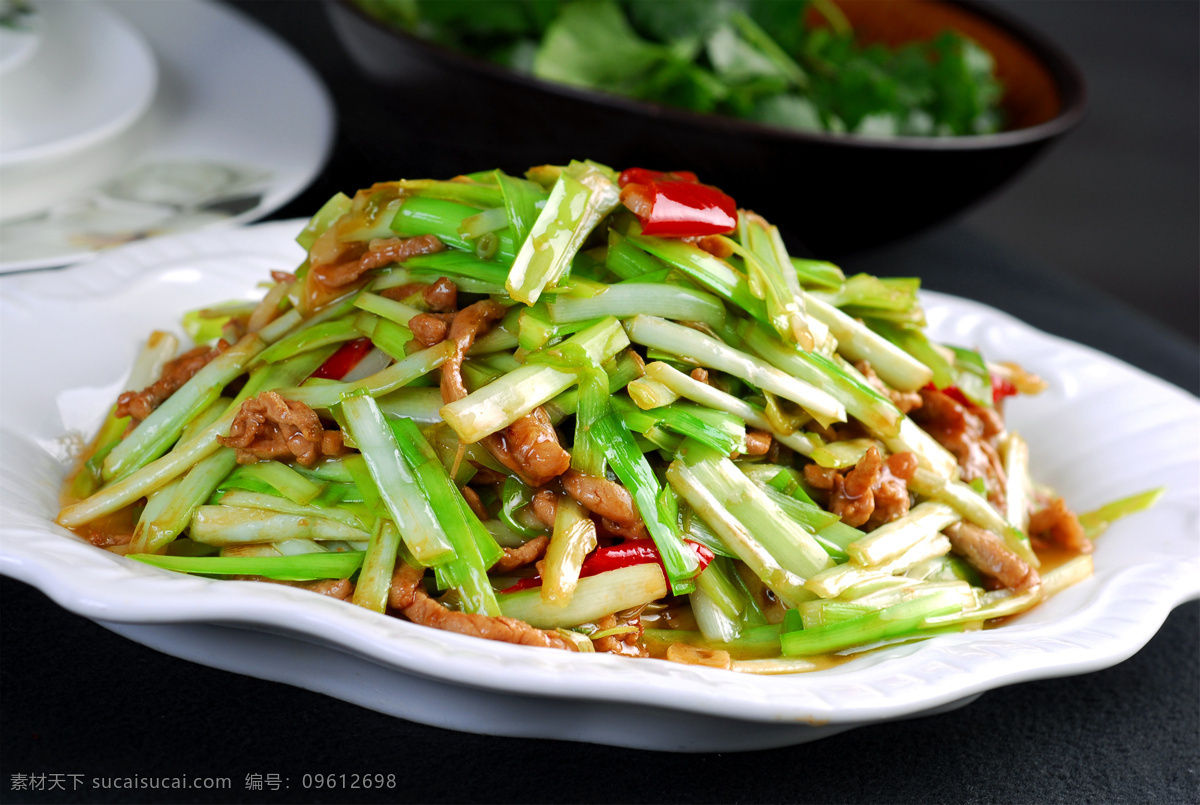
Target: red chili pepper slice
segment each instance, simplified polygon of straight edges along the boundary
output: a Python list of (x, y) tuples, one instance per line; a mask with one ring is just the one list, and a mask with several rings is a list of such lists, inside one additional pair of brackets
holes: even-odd
[(992, 375), (992, 386), (993, 402), (998, 403), (1004, 398), (1018, 395), (1018, 390), (1014, 384), (1006, 378), (996, 375)]
[[(657, 563), (663, 565), (658, 549), (652, 539), (631, 539), (617, 545), (598, 548), (586, 557), (581, 566), (580, 578), (596, 575), (600, 573), (641, 564)], [(705, 546), (689, 540), (684, 541), (696, 552), (701, 571), (715, 558), (713, 552)], [(518, 581), (501, 593), (517, 592), (542, 586), (542, 581), (540, 575)], [(664, 576), (666, 572), (663, 566)]]
[[(991, 375), (993, 404), (998, 403), (1006, 397), (1015, 396), (1019, 393), (1015, 385), (1006, 378), (996, 375)], [(939, 390), (932, 382), (924, 386), (927, 389), (940, 391), (962, 405), (970, 407), (974, 405), (957, 386), (948, 386)]]
[(634, 167), (624, 170), (618, 178), (618, 186), (624, 188), (628, 183), (645, 184), (656, 180), (673, 181), (683, 181), (695, 183), (699, 183), (698, 175), (689, 171), (677, 171), (663, 172)]
[(339, 380), (347, 374), (373, 349), (373, 345), (369, 338), (363, 337), (346, 342), (313, 373), (311, 377)]
[(682, 171), (665, 173), (639, 168), (631, 168), (622, 172), (618, 182), (621, 187), (621, 201), (640, 219), (643, 234), (664, 237), (698, 237), (733, 232), (737, 225), (737, 208), (733, 199), (717, 188), (700, 183), (694, 173)]
[(540, 575), (521, 579), (509, 587), (500, 591), (500, 594), (504, 594), (520, 592), (525, 590), (537, 588), (543, 584)]

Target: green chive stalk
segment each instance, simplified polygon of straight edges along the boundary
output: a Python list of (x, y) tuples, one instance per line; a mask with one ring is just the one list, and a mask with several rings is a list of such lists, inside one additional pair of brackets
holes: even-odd
[(590, 233), (619, 203), (619, 189), (603, 172), (584, 166), (571, 175), (571, 170), (561, 173), (545, 205), (513, 260), (506, 286), (512, 298), (529, 305), (534, 304), (545, 289), (553, 285), (566, 274), (573, 259)]
[(610, 410), (593, 425), (605, 449), (607, 461), (614, 473), (630, 493), (651, 537), (658, 549), (673, 593), (677, 595), (691, 592), (695, 587), (695, 578), (699, 571), (699, 562), (695, 552), (685, 545), (675, 528), (675, 518), (666, 516), (658, 505), (660, 486), (648, 462), (628, 429), (616, 414)]
[(765, 302), (766, 312), (772, 328), (786, 342), (799, 345), (805, 351), (812, 351), (828, 334), (827, 328), (821, 324), (819, 333), (812, 330), (804, 307), (804, 299), (798, 278), (777, 228), (769, 224), (758, 215), (740, 210), (738, 217), (739, 250), (745, 260), (751, 291)]
[(501, 508), (498, 515), (500, 522), (520, 536), (523, 541), (547, 532), (546, 527), (535, 518), (529, 517), (527, 522), (518, 517), (518, 512), (530, 512), (529, 507), (535, 490), (524, 484), (516, 477), (508, 476), (501, 487)]
[(764, 302), (753, 293), (746, 277), (725, 261), (712, 255), (695, 245), (681, 240), (630, 234), (627, 238), (627, 242), (642, 249), (671, 267), (678, 269), (709, 291), (740, 308), (754, 319), (769, 325), (770, 321)]
[(1033, 551), (1026, 534), (1014, 526), (981, 495), (962, 481), (948, 481), (919, 466), (908, 483), (909, 488), (918, 494), (944, 503), (955, 509), (965, 519), (980, 527), (993, 532), (1001, 537), (1010, 550), (1034, 568), (1040, 567), (1040, 561)]
[(1029, 472), (1029, 455), (1028, 446), (1024, 439), (1015, 431), (1010, 431), (1001, 443), (1000, 453), (1005, 473), (1005, 489), (1006, 519), (1016, 528), (1023, 532), (1027, 531), (1032, 503), (1032, 484)]
[(296, 503), (284, 497), (239, 489), (221, 492), (216, 502), (223, 506), (256, 509), (300, 516), (322, 517), (339, 521), (348, 526), (365, 531), (372, 531), (375, 517), (368, 514), (367, 506), (349, 505), (321, 506)]
[(715, 557), (697, 578), (697, 591), (703, 593), (726, 617), (738, 622), (748, 607), (748, 601), (740, 587), (731, 580), (726, 561)]
[(643, 642), (654, 651), (662, 652), (672, 644), (679, 643), (705, 649), (735, 652), (738, 657), (777, 657), (779, 653), (781, 627), (777, 625), (763, 625), (742, 629), (739, 636), (731, 640), (722, 642), (709, 640), (699, 631), (676, 629), (645, 629), (643, 633)]
[(541, 601), (548, 605), (566, 605), (570, 601), (579, 582), (579, 575), (585, 556), (597, 547), (596, 528), (586, 509), (575, 500), (566, 495), (560, 495), (556, 509), (554, 528), (543, 563), (541, 594)]
[[(405, 199), (399, 206), (389, 226), (398, 235), (408, 237), (431, 234), (436, 236), (444, 243), (456, 249), (470, 253), (475, 250), (475, 242), (460, 233), (463, 221), (479, 212), (479, 208), (447, 200), (416, 196), (412, 196)], [(501, 263), (510, 263), (516, 252), (512, 235), (510, 231), (499, 234), (496, 258)], [(406, 262), (411, 263), (413, 258)]]
[[(403, 360), (410, 352), (409, 345), (413, 343), (414, 336), (407, 326), (398, 324), (392, 321), (375, 316), (361, 316), (357, 321), (357, 326), (362, 335), (370, 339), (375, 348), (384, 352), (393, 361)], [(364, 371), (361, 367), (355, 366), (354, 372)]]
[(409, 418), (425, 426), (442, 422), (439, 411), (443, 404), (440, 388), (435, 387), (403, 387), (375, 399), (387, 418)]
[(1166, 487), (1159, 487), (1113, 501), (1094, 510), (1079, 515), (1079, 520), (1089, 538), (1094, 538), (1100, 534), (1115, 520), (1147, 509), (1154, 505), (1166, 491)]
[(748, 323), (739, 330), (746, 346), (769, 363), (793, 376), (828, 392), (845, 407), (846, 411), (865, 425), (871, 432), (883, 437), (894, 437), (899, 434), (900, 422), (903, 416), (890, 400), (857, 378), (847, 373), (835, 362), (817, 352), (805, 351), (784, 343), (765, 331), (762, 325)]
[(754, 356), (731, 347), (719, 340), (684, 326), (657, 317), (638, 315), (626, 320), (625, 326), (631, 340), (648, 347), (695, 360), (704, 366), (726, 372), (750, 384), (779, 395), (798, 404), (824, 425), (846, 421), (847, 415), (846, 408), (827, 392), (788, 374)]
[(339, 192), (330, 198), (307, 223), (296, 238), (296, 242), (307, 252), (321, 235), (339, 219), (351, 210), (353, 203), (351, 199), (344, 194)]
[(399, 301), (374, 293), (364, 291), (356, 296), (354, 303), (356, 307), (392, 322), (407, 327), (411, 319), (423, 312), (416, 308)]
[(196, 507), (189, 528), (190, 537), (195, 542), (217, 546), (279, 541), (298, 538), (318, 540), (344, 540), (348, 541), (369, 540), (370, 533), (326, 517), (300, 516), (256, 509), (245, 509), (220, 505), (202, 505)]
[(392, 577), (401, 541), (399, 532), (394, 524), (390, 520), (380, 519), (377, 523), (364, 556), (361, 571), (357, 580), (352, 599), (353, 604), (381, 613), (385, 611)]
[(723, 457), (709, 456), (695, 461), (690, 455), (687, 460), (691, 471), (697, 481), (712, 490), (732, 516), (736, 518), (783, 567), (801, 578), (808, 578), (834, 565), (834, 561), (815, 539), (812, 531), (803, 523), (793, 519), (729, 460)]
[(877, 528), (848, 546), (847, 551), (857, 564), (864, 566), (878, 565), (903, 553), (919, 541), (928, 537), (961, 520), (961, 515), (951, 507), (934, 501), (925, 501), (912, 508), (908, 513)]
[(952, 592), (941, 592), (933, 595), (920, 597), (832, 625), (784, 633), (780, 637), (783, 656), (808, 656), (827, 654), (865, 644), (902, 637), (919, 636), (925, 619), (962, 611), (962, 599)]
[(297, 504), (304, 505), (309, 504), (319, 496), (325, 485), (317, 483), (298, 472), (287, 464), (277, 461), (261, 461), (241, 468), (241, 472), (270, 486), (285, 498)]
[(502, 207), (495, 207), (486, 209), (464, 219), (460, 225), (459, 232), (463, 236), (473, 240), (477, 239), (486, 234), (497, 232), (509, 228), (507, 211)]
[(868, 323), (870, 328), (926, 366), (931, 372), (930, 381), (939, 389), (954, 385), (956, 378), (956, 373), (950, 360), (941, 348), (931, 342), (922, 330), (914, 326), (899, 325), (876, 318), (871, 318)]
[(458, 179), (452, 180), (435, 180), (431, 179), (403, 180), (394, 183), (407, 195), (423, 198), (447, 200), (484, 208), (499, 207), (502, 203), (501, 191), (489, 177), (489, 181), (467, 180)]
[(303, 403), (314, 409), (331, 409), (345, 398), (358, 395), (377, 397), (389, 394), (440, 367), (454, 350), (453, 343), (442, 342), (429, 348), (415, 352), (377, 373), (353, 382), (341, 382), (295, 388), (281, 389), (279, 393), (287, 399)]
[(431, 503), (404, 457), (390, 427), (372, 398), (368, 396), (354, 396), (342, 401), (341, 408), (350, 434), (363, 456), (386, 510), (399, 529), (404, 542), (418, 562), (426, 566), (442, 564), (455, 558), (455, 550)]
[(490, 615), (500, 614), (487, 574), (488, 568), (500, 558), (502, 551), (469, 507), (435, 451), (410, 419), (398, 419), (390, 422), (392, 433), (402, 455), (414, 474), (423, 496), (430, 505), (454, 551), (451, 571), (456, 577), (462, 604), (466, 611)]
[(542, 601), (540, 590), (532, 589), (497, 596), (502, 613), (542, 629), (564, 628), (594, 622), (613, 612), (640, 606), (659, 599), (668, 594), (668, 587), (661, 569), (656, 563), (625, 567), (580, 579), (569, 602), (564, 605), (547, 604)]
[(544, 302), (540, 302), (533, 306), (523, 308), (518, 318), (518, 345), (523, 349), (530, 352), (538, 350), (553, 341), (587, 328), (601, 322), (604, 317), (594, 317), (567, 322), (557, 322), (552, 319)]
[[(479, 283), (471, 286), (465, 284), (459, 287), (462, 291), (479, 292), (481, 287), (489, 287), (489, 293), (503, 294), (507, 273), (505, 266), (496, 260), (485, 260), (473, 254), (455, 250), (447, 250), (440, 252), (411, 257), (403, 264), (404, 268), (413, 271), (425, 272), (431, 275), (446, 276), (456, 284), (470, 282)], [(404, 284), (398, 281), (399, 272), (396, 277), (377, 280), (374, 287), (379, 289)]]
[(683, 286), (657, 283), (621, 283), (607, 287), (604, 292), (587, 299), (560, 296), (548, 306), (549, 318), (556, 323), (567, 323), (607, 316), (625, 318), (641, 313), (679, 321), (693, 321), (705, 323), (718, 330), (725, 326), (726, 314), (724, 305), (719, 298), (711, 294)]
[[(441, 408), (443, 419), (452, 426), (465, 443), (473, 443), (511, 424), (575, 384), (578, 375), (545, 365), (526, 365)], [(630, 344), (617, 319), (608, 318), (574, 335), (557, 346), (561, 349), (580, 348), (596, 363), (605, 363)]]
[(912, 391), (922, 388), (933, 380), (933, 371), (923, 363), (861, 322), (811, 294), (805, 293), (806, 309), (812, 317), (825, 323), (838, 344), (838, 352), (851, 361), (867, 360), (879, 377), (892, 388), (903, 391)]
[(103, 476), (108, 481), (122, 479), (166, 453), (189, 422), (218, 398), (223, 387), (246, 370), (248, 363), (264, 348), (262, 341), (256, 335), (247, 335), (201, 369), (179, 389), (160, 405), (127, 437), (109, 453), (103, 464)]
[(668, 270), (665, 264), (631, 242), (614, 228), (609, 230), (605, 262), (606, 267), (621, 280), (626, 280), (663, 273)]
[(804, 578), (782, 566), (758, 539), (759, 535), (754, 533), (731, 512), (715, 490), (706, 485), (683, 461), (675, 460), (667, 469), (667, 479), (673, 489), (720, 539), (760, 580), (787, 604), (792, 605), (812, 597), (804, 588)]
[(716, 643), (728, 643), (736, 639), (741, 631), (741, 625), (737, 619), (728, 615), (704, 590), (698, 587), (689, 597), (689, 603), (700, 631), (706, 640)]
[(1042, 584), (1024, 592), (1016, 592), (1010, 589), (1004, 589), (982, 593), (979, 608), (929, 617), (925, 624), (930, 627), (949, 626), (966, 623), (983, 622), (997, 618), (1008, 617), (1019, 614), (1065, 589), (1090, 577), (1094, 569), (1092, 555), (1080, 555), (1066, 562), (1053, 570), (1041, 575)]
[(680, 395), (667, 386), (651, 378), (641, 377), (630, 382), (626, 388), (629, 397), (638, 407), (644, 410), (649, 410), (669, 405), (679, 399)]
[(347, 316), (320, 323), (303, 329), (278, 341), (267, 348), (256, 358), (258, 363), (273, 363), (282, 359), (291, 357), (302, 352), (334, 344), (339, 344), (360, 337), (361, 333), (356, 326), (355, 316)]
[(278, 364), (261, 366), (252, 371), (249, 380), (222, 416), (194, 437), (173, 447), (170, 452), (122, 478), (109, 484), (89, 498), (64, 508), (55, 521), (67, 528), (78, 527), (97, 518), (114, 512), (149, 494), (183, 473), (220, 447), (218, 437), (228, 435), (229, 427), (243, 401), (263, 391), (296, 382), (314, 371), (327, 356), (319, 352), (305, 353)]
[(921, 282), (916, 278), (883, 278), (861, 273), (846, 279), (835, 291), (827, 292), (814, 291), (813, 295), (856, 316), (870, 315), (887, 317), (896, 321), (914, 320), (923, 323), (924, 317), (921, 311), (918, 293)]
[(197, 556), (167, 556), (148, 554), (128, 554), (127, 558), (160, 568), (178, 572), (216, 576), (228, 575), (243, 576), (258, 576), (284, 581), (301, 581), (344, 578), (352, 576), (362, 564), (364, 556), (363, 552), (345, 552), (339, 553), (322, 552), (293, 556), (253, 557)]
[(497, 169), (495, 176), (502, 195), (506, 216), (512, 229), (515, 243), (524, 243), (533, 227), (541, 210), (545, 206), (550, 195), (537, 184), (528, 180), (510, 176)]
[(840, 288), (846, 279), (841, 269), (834, 264), (824, 261), (791, 257), (790, 261), (802, 285), (821, 289), (834, 290)]
[(606, 449), (600, 438), (598, 427), (600, 421), (609, 411), (609, 377), (599, 367), (582, 369), (579, 374), (578, 403), (576, 414), (574, 441), (571, 451), (571, 467), (578, 472), (595, 477), (605, 478), (607, 468)]
[(862, 532), (841, 522), (838, 517), (813, 504), (795, 498), (769, 485), (758, 486), (772, 502), (785, 512), (787, 516), (813, 532), (813, 537), (816, 541), (834, 561), (843, 562), (850, 558), (845, 548), (849, 543), (862, 536)]
[(144, 511), (135, 529), (132, 548), (136, 552), (157, 553), (178, 536), (188, 527), (197, 508), (212, 495), (218, 484), (236, 467), (236, 452), (229, 448), (222, 448), (198, 462), (180, 479), (154, 493), (150, 499), (155, 500), (165, 497), (164, 504), (158, 511), (151, 513), (149, 507)]
[(850, 562), (830, 568), (808, 579), (805, 586), (808, 591), (822, 598), (838, 597), (862, 582), (878, 581), (881, 577), (902, 573), (917, 563), (949, 553), (951, 547), (948, 538), (940, 534), (933, 534), (916, 542), (904, 552), (880, 564), (866, 567)]
[(740, 434), (728, 432), (707, 422), (687, 407), (676, 405), (662, 407), (644, 411), (624, 397), (613, 397), (611, 403), (614, 409), (632, 431), (645, 434), (655, 427), (663, 427), (681, 436), (694, 439), (724, 455), (728, 455), (740, 447), (744, 448), (745, 432), (742, 427)]
[(662, 384), (676, 393), (703, 406), (730, 414), (741, 419), (749, 426), (772, 433), (773, 438), (802, 455), (809, 456), (821, 443), (818, 437), (798, 432), (784, 434), (774, 430), (762, 410), (741, 399), (695, 379), (662, 361), (655, 361), (645, 367), (646, 377)]

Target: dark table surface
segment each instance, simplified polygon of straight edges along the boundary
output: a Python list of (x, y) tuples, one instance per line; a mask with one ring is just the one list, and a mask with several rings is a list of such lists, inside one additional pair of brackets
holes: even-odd
[[(39, 591), (6, 577), (0, 581), (0, 792), (5, 802), (606, 801), (768, 802), (1200, 802), (1200, 605), (1193, 601), (1176, 608), (1150, 642), (1133, 657), (1106, 671), (1004, 687), (947, 714), (861, 728), (807, 745), (748, 753), (677, 755), (557, 742), (460, 734), (392, 718), (311, 692), (199, 666), (157, 653), (57, 607)], [(1200, 359), (1195, 346), (1110, 298), (1021, 256), (1020, 244), (995, 244), (952, 225), (842, 263), (847, 270), (923, 277), (925, 287), (987, 302), (1049, 332), (1098, 348), (1197, 394), (1200, 390)], [(246, 3), (241, 9), (277, 31), (310, 59), (338, 99), (340, 130), (329, 164), (308, 190), (272, 218), (307, 216), (330, 195), (396, 176), (449, 175), (480, 163), (479, 156), (374, 128), (359, 106), (366, 90), (339, 52), (319, 4)], [(92, 778), (142, 776), (230, 777), (233, 787), (224, 791), (135, 791), (95, 788)], [(398, 789), (322, 792), (298, 788), (303, 773), (396, 773)], [(272, 774), (291, 780), (291, 788), (248, 790), (247, 776)], [(481, 153), (502, 156), (503, 144), (490, 143)], [(42, 791), (28, 790), (30, 780), (40, 775)], [(380, 163), (388, 145), (403, 150)]]

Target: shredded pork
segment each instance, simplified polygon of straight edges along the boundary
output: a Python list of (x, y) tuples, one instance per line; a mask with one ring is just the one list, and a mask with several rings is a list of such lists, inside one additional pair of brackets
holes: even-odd
[(998, 442), (1005, 432), (1003, 421), (995, 410), (973, 406), (965, 406), (945, 393), (932, 389), (922, 389), (922, 406), (913, 412), (913, 419), (919, 424), (937, 441), (955, 456), (961, 469), (962, 480), (969, 482), (978, 478), (984, 481), (989, 502), (1002, 511), (1005, 505), (1005, 488), (1006, 476), (998, 450)]
[(610, 653), (632, 657), (646, 657), (650, 655), (640, 641), (643, 631), (640, 619), (636, 614), (626, 617), (620, 617), (616, 614), (608, 614), (596, 622), (597, 631), (601, 632), (621, 627), (632, 627), (633, 631), (603, 636), (593, 641), (593, 647), (596, 652)]
[(1077, 516), (1066, 505), (1062, 497), (1053, 499), (1043, 508), (1031, 515), (1028, 527), (1028, 532), (1031, 538), (1040, 542), (1055, 544), (1080, 553), (1091, 553), (1093, 546)]
[(431, 310), (438, 312), (451, 312), (457, 310), (457, 286), (446, 277), (441, 277), (432, 284), (425, 288), (422, 294), (424, 300)]
[(482, 442), (495, 458), (515, 473), (529, 486), (540, 487), (562, 474), (570, 465), (570, 454), (562, 448), (552, 422), (543, 408), (539, 407), (500, 431), (484, 438)]
[(749, 456), (759, 456), (766, 455), (769, 451), (773, 441), (771, 433), (763, 430), (747, 429), (746, 436), (746, 448), (743, 454)]
[(535, 515), (547, 528), (553, 528), (556, 519), (558, 494), (550, 489), (542, 489), (533, 495), (530, 505)]
[(408, 326), (417, 341), (425, 347), (429, 347), (444, 341), (448, 334), (450, 322), (453, 318), (452, 314), (438, 313), (427, 313), (423, 312), (410, 319)]
[(574, 470), (566, 470), (561, 479), (564, 491), (591, 512), (601, 517), (601, 525), (612, 534), (630, 538), (643, 538), (648, 536), (644, 523), (636, 508), (632, 495), (624, 486), (608, 479), (587, 475)]
[(953, 551), (982, 573), (996, 580), (1005, 587), (1018, 591), (1029, 590), (1041, 584), (1037, 571), (1011, 550), (997, 534), (964, 521), (945, 528), (944, 532), (950, 540)]
[(540, 630), (522, 621), (502, 616), (494, 617), (451, 610), (429, 596), (421, 583), (425, 571), (401, 561), (394, 572), (388, 598), (389, 606), (414, 623), (466, 635), (515, 644), (570, 650), (576, 650), (573, 644), (556, 633)]
[(422, 303), (431, 311), (438, 313), (453, 313), (457, 308), (457, 286), (445, 276), (431, 284), (422, 282), (412, 282), (402, 285), (384, 289), (379, 294), (385, 297), (400, 302), (408, 302), (413, 296), (420, 294)]
[(217, 437), (220, 444), (237, 449), (237, 463), (247, 464), (274, 459), (295, 460), (304, 466), (311, 466), (322, 456), (341, 456), (347, 452), (340, 431), (325, 429), (316, 413), (304, 403), (284, 399), (275, 391), (264, 391), (255, 397), (245, 400), (232, 422), (228, 437)]
[(900, 517), (908, 512), (910, 505), (907, 483), (917, 468), (917, 459), (909, 452), (896, 453), (883, 460), (878, 449), (873, 444), (852, 470), (845, 473), (811, 464), (805, 467), (805, 478), (813, 487), (829, 492), (827, 508), (849, 525), (869, 530)]
[(463, 486), (460, 490), (469, 507), (476, 516), (481, 520), (487, 520), (490, 516), (479, 495), (474, 489), (469, 486)]
[(116, 413), (117, 417), (130, 417), (139, 422), (147, 418), (162, 403), (212, 360), (229, 348), (230, 344), (223, 340), (219, 340), (214, 347), (199, 346), (166, 363), (158, 380), (139, 392), (128, 391), (118, 396)]
[(867, 380), (872, 387), (889, 398), (894, 405), (905, 415), (922, 406), (922, 398), (919, 391), (900, 391), (892, 388), (881, 380), (867, 361), (859, 361), (853, 365)]
[[(543, 408), (539, 407), (500, 431), (485, 437), (480, 441), (494, 457), (521, 478), (528, 486), (541, 487), (561, 474), (570, 466), (570, 454), (562, 448), (550, 419)], [(468, 306), (455, 315), (447, 337), (454, 343), (455, 351), (441, 366), (441, 388), (443, 401), (449, 403), (466, 397), (468, 393), (460, 371), (466, 354), (477, 336), (485, 332), (491, 324), (504, 316), (507, 309), (490, 298)]]
[(549, 538), (545, 536), (537, 536), (517, 548), (503, 548), (504, 553), (491, 570), (498, 572), (510, 572), (524, 566), (534, 563), (543, 558), (549, 545)]
[(341, 253), (335, 261), (330, 263), (315, 263), (312, 267), (316, 280), (328, 288), (341, 288), (354, 284), (368, 271), (404, 261), (416, 255), (435, 253), (444, 250), (445, 246), (440, 239), (433, 235), (421, 235), (416, 237), (376, 239), (369, 242), (365, 251), (353, 249)]

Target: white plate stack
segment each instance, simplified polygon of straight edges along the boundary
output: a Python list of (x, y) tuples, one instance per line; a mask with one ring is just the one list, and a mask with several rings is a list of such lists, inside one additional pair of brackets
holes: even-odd
[(137, 151), (140, 139), (138, 126), (151, 107), (158, 84), (158, 68), (153, 51), (138, 30), (106, 7), (93, 3), (53, 1), (21, 3), (8, 0), (0, 13), (0, 185), (0, 221), (24, 218), (46, 210), (55, 203), (96, 186), (115, 175)]
[(0, 274), (79, 263), (117, 245), (193, 230), (241, 225), (270, 213), (302, 191), (324, 165), (334, 137), (333, 102), (317, 75), (286, 43), (231, 6), (211, 0), (0, 0)]

